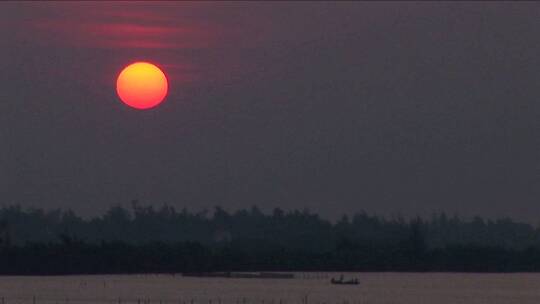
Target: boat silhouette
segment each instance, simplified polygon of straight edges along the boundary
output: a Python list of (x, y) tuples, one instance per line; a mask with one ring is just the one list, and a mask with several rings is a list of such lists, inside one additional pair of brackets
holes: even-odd
[(342, 285), (358, 285), (359, 283), (358, 279), (357, 278), (353, 278), (349, 280), (345, 280), (342, 274), (339, 278), (339, 279), (332, 278), (331, 280), (331, 284)]

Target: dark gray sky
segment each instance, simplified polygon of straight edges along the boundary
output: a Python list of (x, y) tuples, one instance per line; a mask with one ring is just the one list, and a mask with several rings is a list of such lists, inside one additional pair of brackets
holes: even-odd
[[(436, 211), (493, 217), (507, 216), (536, 223), (540, 221), (540, 5), (536, 3), (323, 3), (244, 3), (127, 3), (0, 3), (0, 199), (3, 204), (19, 203), (24, 206), (71, 208), (85, 215), (99, 214), (113, 204), (127, 204), (133, 199), (155, 204), (165, 203), (197, 210), (220, 205), (230, 210), (258, 204), (265, 210), (278, 206), (286, 209), (306, 207), (330, 217), (361, 210), (379, 214), (428, 215)], [(115, 78), (124, 66), (136, 60), (152, 61), (163, 68), (170, 80), (169, 96), (161, 106), (145, 112), (123, 106), (115, 94)]]

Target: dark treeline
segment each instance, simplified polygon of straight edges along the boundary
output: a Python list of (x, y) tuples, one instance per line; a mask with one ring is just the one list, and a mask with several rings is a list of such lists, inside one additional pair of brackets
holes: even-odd
[(17, 205), (0, 208), (0, 274), (42, 274), (174, 272), (283, 270), (310, 271), (476, 271), (482, 272), (540, 271), (540, 229), (524, 223), (517, 223), (509, 219), (485, 220), (479, 217), (466, 221), (454, 216), (450, 217), (442, 213), (427, 219), (418, 218), (407, 220), (398, 217), (390, 219), (369, 215), (364, 212), (349, 217), (345, 216), (336, 222), (330, 222), (307, 210), (284, 211), (279, 208), (267, 215), (256, 207), (230, 213), (219, 207), (211, 212), (206, 211), (193, 213), (184, 209), (179, 211), (170, 206), (155, 207), (139, 205), (134, 201), (131, 209), (112, 207), (103, 216), (83, 219), (71, 211), (31, 209), (23, 209)]

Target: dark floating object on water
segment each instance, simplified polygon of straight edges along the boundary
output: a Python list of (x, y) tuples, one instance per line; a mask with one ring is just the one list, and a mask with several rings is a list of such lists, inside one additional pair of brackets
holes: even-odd
[(241, 272), (199, 272), (197, 273), (183, 273), (182, 275), (186, 277), (206, 277), (229, 278), (234, 278), (255, 279), (293, 279), (295, 274), (289, 273), (262, 272), (251, 273)]
[(342, 285), (358, 285), (359, 283), (358, 279), (356, 278), (355, 278), (348, 280), (344, 280), (343, 275), (341, 275), (339, 279), (332, 278), (331, 280), (331, 284)]

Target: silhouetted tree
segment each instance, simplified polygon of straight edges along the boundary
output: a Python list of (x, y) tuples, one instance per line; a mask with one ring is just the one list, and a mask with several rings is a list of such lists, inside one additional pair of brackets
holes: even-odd
[[(442, 213), (433, 215), (430, 220), (415, 218), (409, 221), (401, 217), (386, 218), (359, 212), (350, 217), (345, 215), (334, 223), (324, 219), (306, 209), (285, 211), (277, 208), (267, 215), (255, 206), (230, 213), (217, 205), (210, 216), (209, 211), (191, 212), (184, 208), (179, 211), (166, 204), (159, 207), (145, 206), (133, 200), (130, 210), (120, 206), (113, 206), (104, 215), (88, 219), (81, 218), (71, 211), (32, 209), (24, 209), (19, 206), (0, 207), (0, 274), (116, 273), (233, 270), (324, 270), (395, 271), (540, 271), (540, 230), (524, 223), (517, 223), (509, 219), (487, 220), (477, 217), (469, 221)], [(4, 232), (8, 222), (12, 246), (5, 246), (10, 241)]]

